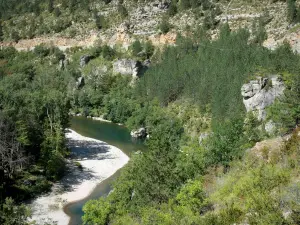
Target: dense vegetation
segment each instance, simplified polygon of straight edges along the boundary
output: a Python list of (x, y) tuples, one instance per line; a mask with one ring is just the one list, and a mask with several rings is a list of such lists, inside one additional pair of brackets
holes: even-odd
[[(33, 52), (24, 52), (18, 53), (14, 48), (7, 48), (0, 51), (1, 70), (0, 93), (0, 152), (1, 156), (0, 165), (0, 178), (1, 182), (0, 191), (0, 203), (4, 203), (6, 197), (10, 196), (18, 202), (32, 197), (39, 193), (48, 191), (51, 186), (51, 181), (58, 179), (63, 175), (65, 165), (64, 158), (67, 154), (65, 143), (64, 129), (68, 126), (69, 101), (66, 95), (66, 89), (68, 82), (68, 75), (60, 73), (53, 67), (49, 67), (48, 61)], [(7, 216), (14, 208), (11, 200), (6, 200), (5, 204), (1, 206), (0, 221), (1, 224), (21, 224), (17, 217), (14, 223), (2, 214), (3, 213)], [(59, 51), (53, 48), (47, 57), (56, 62), (56, 58), (54, 53)], [(28, 212), (21, 208), (19, 208), (20, 212)]]
[[(296, 179), (299, 172), (299, 131), (295, 130), (291, 138), (278, 151), (271, 148), (263, 150), (260, 157), (247, 150), (257, 142), (270, 136), (261, 128), (261, 122), (256, 120), (254, 116), (245, 112), (240, 93), (242, 84), (255, 76), (281, 75), (286, 83), (285, 95), (269, 108), (268, 119), (272, 119), (278, 125), (277, 134), (293, 131), (300, 120), (299, 100), (300, 96), (300, 57), (292, 52), (287, 42), (273, 52), (261, 46), (266, 37), (262, 17), (253, 24), (252, 38), (247, 28), (232, 32), (227, 24), (222, 27), (217, 40), (210, 40), (205, 31), (216, 26), (214, 18), (219, 13), (217, 7), (209, 1), (181, 0), (172, 1), (167, 14), (173, 17), (178, 11), (198, 8), (211, 9), (207, 15), (203, 27), (198, 29), (188, 38), (179, 37), (176, 45), (154, 50), (150, 42), (135, 41), (127, 52), (98, 44), (88, 49), (72, 48), (63, 53), (55, 47), (41, 45), (28, 52), (18, 52), (12, 48), (0, 49), (0, 182), (0, 224), (24, 224), (29, 213), (26, 207), (13, 204), (48, 190), (52, 182), (64, 175), (66, 150), (64, 133), (68, 123), (69, 112), (86, 116), (102, 116), (117, 123), (124, 123), (131, 129), (146, 127), (150, 137), (146, 142), (149, 150), (134, 155), (115, 183), (113, 192), (107, 197), (89, 202), (84, 208), (85, 214), (83, 218), (85, 224), (228, 224), (247, 222), (251, 224), (298, 224), (300, 203), (298, 198), (299, 184)], [(69, 29), (73, 20), (85, 21), (93, 17), (94, 26), (100, 29), (107, 29), (107, 20), (96, 10), (90, 7), (94, 1), (65, 0), (59, 1), (12, 1), (8, 5), (6, 0), (0, 2), (1, 18), (6, 21), (0, 31), (1, 38), (17, 40), (51, 32), (56, 33)], [(151, 59), (152, 65), (134, 85), (130, 77), (112, 73), (112, 60), (131, 57), (140, 61)], [(32, 14), (32, 21), (15, 25), (11, 16)], [(296, 1), (288, 1), (288, 9), (292, 16), (289, 22), (296, 22), (297, 9), (293, 9)], [(129, 14), (122, 1), (118, 2), (118, 15), (124, 19)], [(168, 18), (164, 17), (159, 29), (165, 34), (170, 28)], [(208, 138), (199, 145), (198, 139), (199, 133), (209, 132)], [(79, 65), (82, 55), (86, 55), (90, 58), (86, 65)], [(41, 26), (47, 16), (54, 22)], [(26, 27), (26, 32), (21, 33), (19, 27)], [(76, 17), (77, 10), (83, 13)], [(105, 0), (103, 5), (111, 2)], [(286, 211), (290, 215), (284, 217)]]
[[(176, 47), (167, 47), (163, 53), (158, 52), (154, 57), (157, 61), (146, 73), (133, 90), (119, 86), (107, 95), (111, 103), (106, 109), (107, 117), (117, 122), (124, 122), (133, 127), (146, 126), (151, 134), (147, 143), (149, 151), (134, 156), (114, 185), (114, 190), (108, 197), (90, 201), (84, 208), (85, 214), (83, 218), (85, 224), (225, 224), (249, 222), (251, 224), (297, 224), (299, 201), (292, 198), (293, 192), (281, 192), (284, 188), (296, 187), (292, 177), (299, 170), (297, 165), (299, 146), (299, 138), (296, 131), (291, 139), (277, 152), (271, 148), (263, 149), (263, 160), (251, 152), (246, 153), (246, 149), (268, 135), (258, 127), (260, 123), (244, 112), (240, 95), (241, 84), (256, 75), (281, 74), (287, 83), (286, 96), (271, 109), (268, 117), (277, 121), (284, 130), (294, 128), (299, 121), (299, 101), (300, 97), (299, 84), (300, 58), (292, 52), (288, 44), (285, 44), (274, 51), (267, 50), (255, 41), (248, 43), (249, 33), (243, 29), (232, 33), (225, 25), (220, 33), (219, 39), (211, 41), (202, 36), (202, 41), (180, 38)], [(188, 100), (199, 107), (202, 116), (208, 113), (212, 116), (212, 135), (200, 147), (197, 141), (186, 136), (182, 129), (191, 117), (181, 117), (172, 106), (181, 99)], [(282, 216), (285, 211), (292, 212), (290, 217)], [(200, 131), (206, 131), (207, 127), (200, 127)]]

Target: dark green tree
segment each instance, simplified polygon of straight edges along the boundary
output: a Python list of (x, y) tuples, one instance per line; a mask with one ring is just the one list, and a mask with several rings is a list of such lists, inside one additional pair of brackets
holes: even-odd
[(54, 0), (48, 0), (48, 12), (51, 13), (54, 11)]
[(3, 29), (2, 22), (0, 22), (0, 41), (3, 41), (4, 37)]
[(289, 23), (291, 23), (295, 22), (295, 19), (297, 15), (296, 2), (295, 0), (287, 0), (287, 19)]
[(30, 211), (25, 205), (21, 205), (19, 206), (14, 203), (13, 199), (9, 198), (7, 198), (4, 203), (0, 206), (0, 223), (3, 225), (27, 225), (29, 224), (27, 220), (30, 215), (31, 215)]
[(132, 54), (135, 56), (137, 56), (139, 52), (140, 53), (143, 49), (142, 46), (139, 40), (136, 40), (136, 41), (132, 43), (131, 48)]

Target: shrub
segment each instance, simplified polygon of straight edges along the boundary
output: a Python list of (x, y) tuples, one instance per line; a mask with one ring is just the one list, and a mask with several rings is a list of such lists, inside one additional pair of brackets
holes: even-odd
[(114, 49), (113, 49), (107, 45), (104, 45), (102, 49), (102, 55), (104, 59), (108, 60), (112, 60), (114, 57), (116, 53), (115, 53)]
[(50, 53), (50, 49), (44, 45), (41, 44), (37, 46), (34, 48), (34, 53), (40, 57), (45, 57), (49, 55)]
[(119, 4), (118, 7), (118, 13), (122, 16), (120, 17), (124, 18), (128, 16), (128, 11), (127, 10), (123, 5)]
[(171, 26), (167, 20), (168, 19), (163, 19), (160, 24), (159, 27), (159, 28), (163, 34), (165, 34), (169, 32), (171, 27)]
[(83, 170), (83, 167), (80, 162), (76, 161), (75, 163), (76, 167), (80, 170)]
[(177, 11), (177, 6), (175, 2), (173, 1), (172, 1), (169, 7), (167, 12), (169, 16), (173, 16), (176, 15), (178, 10)]
[(135, 56), (142, 51), (142, 46), (139, 40), (135, 40), (137, 41), (133, 42), (130, 48), (132, 52), (133, 55)]

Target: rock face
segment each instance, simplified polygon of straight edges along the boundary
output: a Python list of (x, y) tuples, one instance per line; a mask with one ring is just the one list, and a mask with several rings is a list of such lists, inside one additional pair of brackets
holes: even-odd
[(79, 77), (76, 82), (76, 88), (78, 89), (84, 86), (85, 83), (84, 78), (85, 77)]
[(80, 66), (83, 67), (88, 64), (88, 62), (93, 58), (89, 55), (84, 55), (80, 57)]
[(131, 59), (120, 59), (113, 63), (113, 72), (115, 73), (119, 73), (123, 75), (130, 75), (134, 77), (138, 77), (139, 71), (141, 66), (139, 62)]
[(131, 131), (131, 136), (134, 138), (145, 138), (147, 135), (146, 128), (139, 128), (141, 129)]
[(255, 115), (257, 115), (258, 120), (265, 120), (266, 116), (266, 107), (267, 107), (274, 103), (276, 98), (282, 96), (285, 89), (285, 87), (281, 77), (276, 75), (274, 75), (267, 78), (258, 77), (256, 80), (252, 80), (248, 83), (243, 85), (241, 89), (241, 93), (243, 97), (243, 102), (246, 108), (247, 112), (254, 112)]
[(270, 120), (267, 122), (266, 123), (264, 127), (266, 132), (270, 135), (271, 135), (275, 134), (276, 130), (276, 124), (271, 120)]
[(203, 145), (206, 139), (207, 140), (212, 134), (213, 133), (205, 132), (203, 133), (201, 133), (199, 137), (199, 145)]
[(68, 59), (64, 58), (66, 59), (61, 59), (59, 62), (58, 70), (59, 69), (60, 70), (64, 70), (67, 66), (69, 63)]

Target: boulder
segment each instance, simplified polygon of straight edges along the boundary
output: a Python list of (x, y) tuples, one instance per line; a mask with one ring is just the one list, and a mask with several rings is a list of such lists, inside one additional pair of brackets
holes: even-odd
[(80, 57), (80, 66), (83, 67), (88, 64), (88, 63), (92, 58), (92, 56), (88, 55), (84, 55)]
[(267, 122), (266, 123), (264, 127), (266, 132), (270, 135), (274, 135), (276, 131), (277, 128), (275, 123), (271, 120), (270, 120)]
[(273, 75), (266, 78), (259, 77), (258, 76), (256, 80), (252, 80), (248, 83), (243, 85), (241, 89), (241, 93), (243, 97), (243, 102), (248, 113), (249, 112), (254, 112), (255, 115), (257, 115), (257, 119), (261, 121), (266, 119), (266, 107), (267, 107), (274, 103), (275, 99), (283, 95), (285, 88), (284, 83), (281, 77), (277, 75)]
[(115, 61), (113, 64), (113, 72), (115, 73), (119, 73), (123, 75), (130, 75), (134, 77), (138, 77), (139, 72), (141, 65), (140, 67), (140, 62), (130, 59), (122, 59)]
[(205, 132), (203, 133), (201, 133), (198, 140), (199, 140), (199, 145), (203, 145), (206, 139), (207, 140), (212, 134), (213, 133)]
[(140, 129), (131, 131), (131, 136), (134, 138), (138, 138), (136, 139), (143, 138), (147, 137), (147, 135), (146, 128), (138, 128)]
[(59, 70), (64, 70), (67, 66), (69, 63), (68, 59), (61, 59), (59, 62), (59, 67), (58, 65)]
[(81, 76), (81, 77), (78, 78), (76, 82), (76, 88), (78, 89), (84, 86), (85, 82), (84, 79), (85, 78)]

